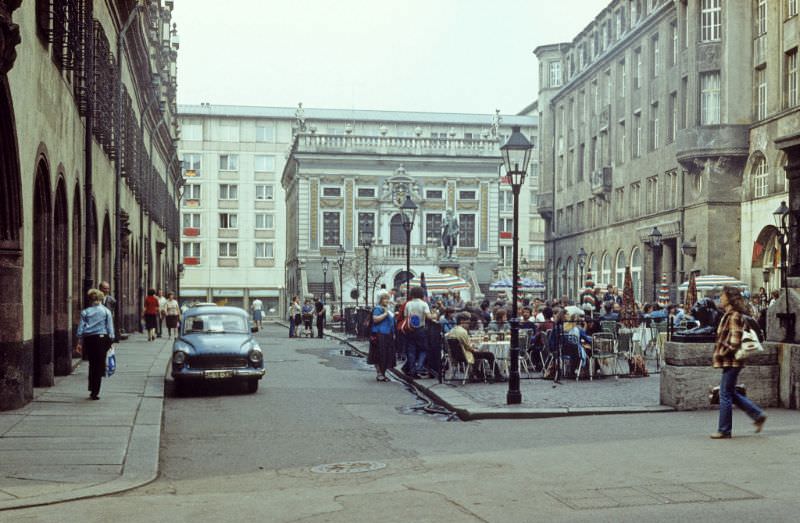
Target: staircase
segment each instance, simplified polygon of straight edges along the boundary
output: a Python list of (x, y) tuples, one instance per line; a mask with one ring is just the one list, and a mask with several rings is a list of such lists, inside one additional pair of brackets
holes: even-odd
[(321, 282), (308, 282), (308, 293), (312, 294), (316, 297), (321, 297), (323, 293), (323, 289), (329, 295), (328, 301), (336, 301), (335, 289), (333, 283), (329, 281), (326, 286)]

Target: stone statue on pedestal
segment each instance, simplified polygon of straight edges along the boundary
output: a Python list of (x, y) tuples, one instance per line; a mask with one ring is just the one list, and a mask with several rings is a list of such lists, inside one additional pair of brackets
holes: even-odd
[(446, 259), (452, 259), (453, 254), (453, 250), (457, 243), (459, 231), (459, 224), (452, 210), (448, 210), (446, 215), (442, 223), (441, 232), (441, 237), (442, 245)]

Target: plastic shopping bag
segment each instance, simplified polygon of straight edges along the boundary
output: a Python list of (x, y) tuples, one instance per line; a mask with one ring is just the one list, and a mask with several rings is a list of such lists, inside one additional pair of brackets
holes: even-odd
[(106, 377), (110, 377), (115, 373), (117, 364), (116, 359), (115, 348), (112, 347), (107, 353), (106, 370)]

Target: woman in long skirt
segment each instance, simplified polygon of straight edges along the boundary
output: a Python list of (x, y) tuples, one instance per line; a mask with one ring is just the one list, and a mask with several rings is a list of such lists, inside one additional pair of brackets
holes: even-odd
[(368, 358), (368, 363), (375, 365), (377, 374), (376, 379), (380, 382), (387, 382), (389, 381), (385, 374), (386, 370), (392, 368), (396, 365), (394, 342), (394, 317), (388, 307), (389, 301), (389, 293), (384, 293), (379, 297), (379, 302), (372, 311), (372, 316), (373, 324), (371, 332), (370, 346)]

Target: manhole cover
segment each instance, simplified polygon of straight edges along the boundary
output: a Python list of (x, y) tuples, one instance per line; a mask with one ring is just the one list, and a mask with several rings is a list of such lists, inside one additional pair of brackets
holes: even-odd
[(376, 462), (368, 462), (362, 461), (360, 462), (345, 462), (319, 465), (312, 468), (311, 471), (317, 473), (331, 473), (338, 474), (368, 472), (382, 469), (386, 467), (385, 463)]

